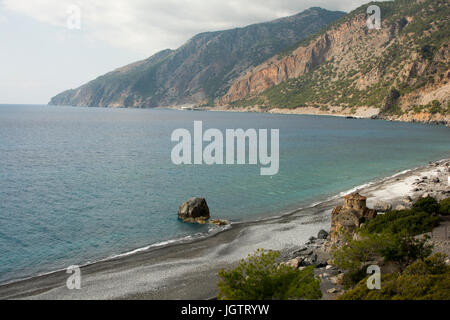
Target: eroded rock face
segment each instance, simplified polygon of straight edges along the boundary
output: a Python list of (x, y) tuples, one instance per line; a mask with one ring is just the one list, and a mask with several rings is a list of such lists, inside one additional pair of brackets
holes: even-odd
[[(288, 79), (300, 77), (309, 72), (319, 65), (337, 56), (342, 56), (349, 46), (358, 39), (364, 35), (364, 31), (362, 27), (366, 25), (366, 20), (362, 16), (353, 21), (343, 23), (316, 38), (306, 46), (300, 46), (290, 54), (282, 58), (274, 57), (256, 67), (249, 72), (243, 75), (234, 81), (225, 95), (220, 99), (219, 104), (225, 104), (258, 94)], [(389, 37), (388, 32), (383, 32), (383, 40), (387, 41)]]
[(343, 206), (338, 206), (333, 209), (331, 220), (331, 239), (334, 243), (339, 241), (342, 233), (354, 234), (357, 229), (366, 221), (374, 218), (377, 214), (376, 210), (367, 208), (366, 203), (366, 198), (357, 193), (353, 193), (344, 197), (345, 201)]
[(206, 222), (210, 217), (210, 211), (205, 199), (203, 198), (194, 197), (181, 204), (178, 210), (178, 218), (186, 222), (206, 223)]

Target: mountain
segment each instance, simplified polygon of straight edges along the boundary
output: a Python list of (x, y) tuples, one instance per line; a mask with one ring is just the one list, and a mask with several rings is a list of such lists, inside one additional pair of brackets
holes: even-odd
[[(297, 47), (274, 56), (241, 76), (232, 83), (228, 92), (219, 99), (217, 104), (222, 106), (260, 111), (271, 111), (276, 110), (288, 113), (303, 113), (358, 115), (367, 114), (393, 120), (450, 123), (450, 60), (449, 47), (450, 43), (449, 4), (448, 0), (395, 0), (397, 1), (371, 3), (360, 7), (334, 23), (321, 32), (307, 39)], [(368, 6), (375, 4), (381, 8), (381, 30), (369, 29), (366, 24), (368, 16), (366, 12)]]
[(195, 36), (177, 50), (164, 50), (145, 60), (117, 69), (94, 80), (78, 88), (63, 92), (52, 98), (49, 104), (62, 105), (112, 107), (150, 107), (189, 104), (201, 104), (210, 103), (227, 92), (231, 83), (244, 71), (263, 62), (275, 54), (299, 42), (322, 29), (346, 14), (342, 12), (324, 10), (320, 8), (312, 8), (296, 15), (272, 21), (224, 31), (202, 33)]

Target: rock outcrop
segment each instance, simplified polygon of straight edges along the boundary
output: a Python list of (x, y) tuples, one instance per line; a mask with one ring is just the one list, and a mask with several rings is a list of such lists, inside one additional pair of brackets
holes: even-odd
[(332, 242), (338, 242), (343, 234), (347, 233), (352, 234), (366, 221), (374, 218), (377, 214), (375, 210), (367, 208), (366, 203), (366, 197), (362, 196), (358, 193), (354, 193), (344, 197), (345, 201), (343, 206), (338, 206), (333, 209), (331, 217), (331, 229), (330, 233)]
[(194, 197), (181, 204), (178, 210), (178, 218), (186, 222), (201, 223), (205, 223), (210, 217), (210, 213), (209, 208), (204, 198), (198, 198)]

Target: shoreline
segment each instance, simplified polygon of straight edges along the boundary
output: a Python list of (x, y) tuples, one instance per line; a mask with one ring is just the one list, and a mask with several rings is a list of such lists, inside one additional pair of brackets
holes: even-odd
[(326, 110), (321, 110), (318, 108), (311, 107), (283, 108), (278, 107), (272, 108), (262, 109), (257, 106), (251, 107), (228, 107), (224, 106), (208, 107), (193, 107), (184, 109), (178, 106), (163, 106), (154, 108), (177, 110), (180, 111), (200, 111), (248, 113), (263, 113), (281, 115), (298, 115), (325, 116), (352, 119), (363, 119), (382, 120), (390, 122), (419, 123), (429, 125), (442, 125), (450, 128), (450, 122), (448, 118), (440, 119), (437, 118), (432, 115), (422, 113), (415, 115), (408, 116), (403, 115), (399, 117), (393, 116), (380, 116), (380, 109), (378, 108), (368, 106), (355, 108), (357, 109), (352, 112), (352, 108), (330, 107)]
[(323, 201), (285, 213), (281, 216), (266, 218), (260, 220), (234, 223), (227, 229), (210, 234), (202, 238), (160, 246), (153, 245), (137, 249), (86, 265), (81, 267), (82, 279), (82, 290), (68, 290), (65, 285), (69, 275), (63, 270), (55, 271), (41, 275), (0, 285), (0, 299), (18, 299), (22, 298), (33, 299), (208, 299), (215, 295), (218, 269), (229, 267), (258, 248), (278, 250), (285, 252), (305, 244), (311, 235), (315, 236), (320, 229), (329, 230), (329, 215), (333, 207), (341, 202), (343, 195), (355, 191), (359, 191), (368, 197), (367, 206), (372, 208), (377, 201), (389, 201), (395, 207), (407, 194), (417, 198), (418, 194), (411, 193), (411, 189), (417, 177), (428, 175), (449, 163), (450, 159), (443, 159), (430, 164), (403, 171), (377, 181), (370, 182), (340, 193)]
[(301, 115), (324, 116), (328, 116), (342, 118), (350, 117), (354, 119), (371, 119), (372, 116), (378, 115), (379, 111), (377, 108), (365, 107), (355, 113), (347, 112), (334, 112), (336, 113), (322, 111), (312, 107), (291, 109), (283, 108), (261, 109), (257, 107), (234, 107), (232, 108), (219, 106), (217, 107), (201, 107), (183, 108), (176, 106), (163, 106), (161, 107), (154, 107), (158, 109), (167, 109), (181, 111), (196, 111), (219, 112), (251, 113), (263, 113), (281, 115)]

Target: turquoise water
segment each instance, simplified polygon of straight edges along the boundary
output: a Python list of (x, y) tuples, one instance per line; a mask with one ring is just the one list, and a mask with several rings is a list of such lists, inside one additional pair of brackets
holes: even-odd
[[(162, 241), (207, 231), (208, 227), (181, 223), (177, 219), (177, 210), (180, 203), (193, 195), (206, 197), (213, 216), (234, 221), (252, 220), (269, 216), (322, 199), (361, 184), (435, 160), (450, 157), (450, 129), (445, 127), (369, 120), (352, 120), (332, 117), (162, 110), (79, 108), (42, 106), (2, 105), (0, 109), (0, 282), (96, 260)], [(204, 129), (265, 128), (280, 129), (280, 170), (276, 176), (260, 176), (260, 166), (186, 166), (176, 166), (171, 163), (170, 152), (175, 143), (170, 142), (171, 131), (178, 128), (186, 128), (193, 131), (193, 120), (202, 120)]]

